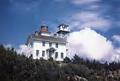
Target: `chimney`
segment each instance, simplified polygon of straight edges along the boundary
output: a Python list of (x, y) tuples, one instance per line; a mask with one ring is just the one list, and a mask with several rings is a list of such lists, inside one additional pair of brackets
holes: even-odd
[(41, 32), (48, 33), (48, 26), (41, 26), (40, 32), (43, 33)]

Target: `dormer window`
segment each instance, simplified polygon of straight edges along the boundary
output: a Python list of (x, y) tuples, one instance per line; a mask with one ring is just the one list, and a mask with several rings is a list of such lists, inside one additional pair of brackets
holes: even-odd
[(50, 47), (52, 47), (52, 43), (50, 41), (49, 46)]
[(42, 46), (45, 46), (45, 41), (43, 41), (42, 44)]
[(61, 53), (61, 58), (65, 57), (64, 56), (64, 53)]
[(61, 31), (69, 31), (68, 26), (69, 25), (63, 24), (62, 24), (58, 26), (60, 32)]
[(56, 43), (56, 48), (58, 48), (58, 43)]
[(36, 50), (36, 56), (40, 55), (39, 54), (39, 50)]
[(45, 51), (42, 51), (42, 57), (46, 56), (45, 55)]
[(55, 53), (55, 58), (58, 58), (58, 52)]

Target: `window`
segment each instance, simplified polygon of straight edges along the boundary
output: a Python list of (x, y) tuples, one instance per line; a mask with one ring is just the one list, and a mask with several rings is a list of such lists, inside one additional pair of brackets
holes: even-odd
[(58, 48), (58, 43), (56, 43), (56, 48)]
[(36, 50), (36, 56), (40, 55), (39, 54), (39, 50)]
[(58, 58), (58, 52), (55, 53), (55, 58)]
[(50, 54), (49, 52), (49, 58), (53, 57), (52, 56), (51, 52)]
[(64, 56), (64, 53), (61, 53), (61, 58), (65, 57)]
[(49, 44), (49, 47), (53, 46), (52, 45), (51, 41)]
[(42, 46), (45, 46), (45, 41), (43, 41), (42, 44)]
[(45, 55), (45, 51), (42, 51), (42, 57), (46, 56)]

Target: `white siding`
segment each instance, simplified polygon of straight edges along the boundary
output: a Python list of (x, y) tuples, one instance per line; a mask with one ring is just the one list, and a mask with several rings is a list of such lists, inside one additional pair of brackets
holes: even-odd
[[(45, 42), (45, 46), (42, 46), (42, 41), (33, 41), (33, 57), (34, 59), (38, 59), (42, 57), (42, 51), (45, 51), (45, 55), (44, 59), (48, 59), (49, 58), (46, 52), (47, 49), (51, 47), (49, 47), (49, 42)], [(66, 56), (66, 46), (67, 45), (58, 43), (58, 48), (56, 48), (56, 43), (52, 43), (52, 47), (56, 49), (56, 51), (54, 52), (58, 52), (58, 58), (55, 59), (55, 53), (52, 55), (53, 59), (54, 59), (57, 61), (63, 61), (63, 60)], [(39, 54), (37, 57), (36, 54), (36, 50), (39, 50)], [(64, 58), (61, 58), (61, 53), (64, 53)]]

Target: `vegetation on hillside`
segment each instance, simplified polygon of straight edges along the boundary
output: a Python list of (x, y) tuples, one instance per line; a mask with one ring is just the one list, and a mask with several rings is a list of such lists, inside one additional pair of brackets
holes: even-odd
[(62, 63), (54, 61), (51, 57), (48, 61), (47, 59), (47, 61), (43, 59), (32, 59), (32, 57), (31, 55), (28, 59), (26, 56), (18, 54), (17, 53), (13, 48), (4, 48), (4, 46), (0, 45), (0, 81), (120, 81), (120, 63), (117, 63), (113, 62), (108, 64), (107, 62), (103, 64), (98, 61), (92, 60), (94, 61), (85, 60), (81, 58), (76, 55), (74, 57), (72, 60), (67, 57), (66, 57)]

